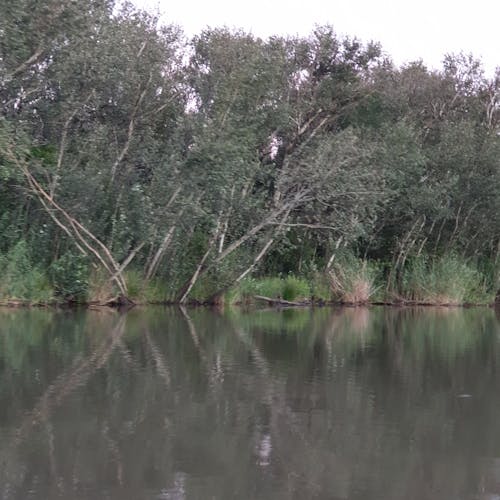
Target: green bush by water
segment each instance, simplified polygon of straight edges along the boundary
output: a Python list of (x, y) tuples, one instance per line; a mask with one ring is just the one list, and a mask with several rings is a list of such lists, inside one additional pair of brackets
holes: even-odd
[(75, 254), (74, 252), (68, 251), (58, 259), (52, 263), (49, 271), (54, 290), (57, 296), (62, 300), (69, 301), (83, 302), (87, 299), (87, 295), (89, 287), (89, 267), (88, 260), (80, 254)]
[(309, 284), (306, 280), (289, 275), (284, 280), (282, 291), (282, 298), (289, 301), (293, 301), (297, 299), (305, 299), (310, 298), (311, 294), (311, 289)]
[(33, 265), (31, 256), (27, 244), (24, 240), (20, 240), (7, 254), (0, 259), (0, 269), (2, 278), (0, 282), (0, 299), (28, 301), (34, 303), (47, 303), (52, 301), (54, 297), (54, 292), (47, 274), (39, 267)]
[(333, 264), (330, 271), (330, 283), (332, 295), (334, 299), (346, 303), (359, 304), (366, 303), (373, 299), (377, 291), (381, 289), (380, 282), (380, 270), (377, 263), (357, 258), (351, 254), (346, 254), (340, 256)]
[(315, 272), (310, 278), (310, 284), (311, 296), (316, 300), (328, 301), (332, 300), (332, 294), (331, 290), (329, 276), (325, 273)]
[(153, 279), (147, 282), (146, 282), (141, 271), (134, 269), (130, 269), (125, 272), (125, 278), (127, 285), (129, 298), (135, 302), (140, 303), (163, 303), (175, 300), (175, 290), (173, 290), (168, 286), (167, 282), (157, 279)]
[(281, 298), (288, 301), (295, 301), (311, 298), (311, 284), (305, 279), (290, 275), (284, 278), (279, 277), (247, 278), (233, 288), (227, 293), (225, 298), (227, 303), (246, 303), (253, 302), (255, 296), (262, 296), (272, 298)]
[(434, 304), (446, 304), (485, 303), (492, 302), (493, 294), (488, 288), (486, 278), (475, 265), (454, 254), (431, 259), (427, 256), (421, 256), (410, 260), (402, 273), (400, 295), (404, 300)]
[[(331, 299), (354, 303), (363, 303), (382, 299), (434, 304), (492, 303), (496, 288), (493, 264), (483, 263), (481, 267), (456, 255), (452, 254), (439, 257), (420, 256), (409, 260), (399, 274), (389, 272), (397, 277), (384, 297), (385, 288), (380, 266), (376, 263), (359, 259), (351, 255), (339, 256), (332, 267), (330, 276), (317, 272), (305, 278), (292, 275), (277, 277), (247, 278), (224, 294), (224, 302), (230, 304), (253, 303), (256, 296), (279, 298), (289, 301), (299, 301), (313, 298), (327, 301)], [(107, 274), (90, 268), (87, 260), (74, 252), (65, 253), (46, 269), (36, 263), (25, 240), (21, 240), (5, 254), (0, 256), (0, 301), (16, 300), (39, 304), (61, 301), (103, 301), (109, 299), (116, 291)], [(157, 303), (175, 301), (177, 285), (161, 280), (144, 281), (141, 270), (128, 269), (125, 274), (130, 298), (139, 303)], [(192, 296), (203, 302), (211, 296), (214, 287), (207, 280), (200, 280)]]

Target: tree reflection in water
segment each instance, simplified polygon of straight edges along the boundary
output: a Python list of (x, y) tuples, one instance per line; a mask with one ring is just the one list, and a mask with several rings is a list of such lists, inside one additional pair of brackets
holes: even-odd
[(83, 499), (288, 498), (386, 499), (481, 498), (500, 494), (500, 407), (496, 402), (500, 383), (497, 373), (499, 323), (493, 310), (364, 308), (240, 312), (152, 308), (132, 310), (125, 315), (104, 312), (0, 311), (0, 385), (0, 495), (2, 499), (47, 498)]

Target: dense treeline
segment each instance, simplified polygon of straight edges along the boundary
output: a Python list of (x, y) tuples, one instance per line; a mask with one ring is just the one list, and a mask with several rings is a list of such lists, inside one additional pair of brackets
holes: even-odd
[(102, 299), (117, 294), (183, 302), (193, 298), (215, 300), (252, 275), (300, 275), (314, 283), (331, 270), (337, 284), (347, 275), (333, 271), (359, 265), (366, 278), (375, 268), (384, 279), (386, 294), (419, 298), (409, 282), (434, 272), (468, 277), (472, 287), (495, 291), (500, 235), (500, 72), (486, 79), (479, 62), (467, 55), (446, 56), (441, 72), (428, 70), (420, 61), (397, 68), (375, 44), (364, 44), (353, 38), (340, 38), (330, 26), (319, 27), (308, 37), (272, 37), (267, 40), (225, 29), (209, 29), (188, 40), (177, 27), (159, 26), (155, 18), (128, 5), (118, 7), (113, 0), (60, 1), (0, 0), (0, 266), (2, 273), (0, 295), (36, 300), (92, 297)]

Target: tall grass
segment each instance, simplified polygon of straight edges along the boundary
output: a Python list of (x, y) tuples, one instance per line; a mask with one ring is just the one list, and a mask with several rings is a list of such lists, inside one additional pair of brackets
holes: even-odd
[(1, 275), (0, 284), (0, 299), (12, 301), (24, 301), (36, 304), (45, 304), (54, 301), (54, 291), (47, 273), (39, 267), (33, 264), (31, 256), (25, 241), (21, 240), (4, 256), (0, 257), (0, 271)]
[(281, 298), (288, 301), (296, 301), (309, 299), (311, 296), (311, 286), (307, 280), (291, 275), (284, 278), (279, 277), (247, 278), (233, 288), (226, 294), (225, 301), (231, 304), (244, 303), (248, 304), (254, 301), (255, 296), (262, 296), (272, 298)]
[[(138, 304), (154, 304), (165, 303), (173, 301), (175, 297), (174, 290), (169, 287), (166, 281), (155, 279), (148, 281), (145, 280), (142, 271), (138, 269), (128, 269), (124, 274), (128, 292), (128, 298)], [(103, 268), (97, 268), (92, 271), (89, 278), (88, 299), (91, 302), (104, 303), (118, 294), (115, 285), (109, 280), (109, 274)]]
[(330, 279), (330, 285), (333, 299), (348, 304), (364, 304), (372, 300), (379, 288), (377, 284), (380, 275), (378, 267), (375, 263), (365, 260), (357, 258), (351, 255), (343, 255), (333, 264), (329, 273)]
[(145, 281), (143, 272), (135, 269), (129, 269), (125, 274), (125, 278), (127, 285), (129, 298), (137, 303), (144, 303), (155, 304), (170, 302), (174, 300), (175, 296), (175, 291), (169, 287), (166, 281), (159, 279), (153, 279), (149, 281)]
[(458, 305), (466, 303), (489, 303), (493, 298), (491, 291), (489, 291), (485, 277), (474, 264), (456, 255), (451, 254), (431, 259), (427, 256), (421, 256), (410, 261), (402, 272), (401, 284), (399, 292), (402, 299), (408, 301), (441, 305)]
[(292, 275), (288, 275), (283, 281), (282, 295), (283, 299), (289, 301), (293, 301), (299, 299), (306, 299), (310, 298), (311, 294), (311, 289), (309, 284), (306, 280), (296, 277)]
[[(497, 284), (495, 264), (489, 262), (483, 263), (480, 268), (474, 263), (454, 254), (438, 257), (421, 256), (408, 261), (385, 296), (380, 291), (386, 288), (381, 286), (382, 274), (377, 263), (359, 259), (349, 253), (338, 257), (328, 274), (313, 273), (307, 278), (291, 275), (280, 277), (247, 278), (226, 293), (223, 302), (230, 304), (250, 304), (255, 302), (255, 296), (278, 298), (288, 301), (304, 301), (312, 298), (328, 301), (332, 299), (343, 303), (362, 304), (381, 299), (396, 300), (412, 303), (444, 305), (457, 305), (469, 303), (491, 303), (494, 299)], [(21, 240), (4, 255), (0, 255), (0, 302), (13, 301), (41, 304), (65, 301), (94, 302), (105, 302), (116, 295), (117, 290), (109, 278), (109, 274), (101, 269), (90, 266), (86, 260), (69, 253), (62, 256), (45, 269), (35, 262), (25, 241)], [(175, 301), (178, 284), (159, 279), (145, 282), (141, 271), (137, 269), (128, 269), (125, 274), (130, 299), (138, 303), (162, 303)], [(212, 295), (214, 287), (210, 281), (201, 280), (190, 297), (202, 302)]]
[(87, 297), (89, 302), (103, 303), (109, 300), (116, 295), (115, 287), (109, 278), (109, 274), (104, 268), (99, 267), (97, 268), (93, 268), (90, 273), (88, 287)]
[(332, 294), (331, 289), (330, 278), (327, 273), (315, 271), (314, 273), (311, 273), (309, 280), (311, 292), (311, 296), (316, 300), (327, 302), (332, 301)]

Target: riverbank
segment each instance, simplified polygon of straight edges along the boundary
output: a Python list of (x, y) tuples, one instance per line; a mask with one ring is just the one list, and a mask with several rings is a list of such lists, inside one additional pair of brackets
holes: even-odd
[(150, 302), (136, 301), (126, 298), (117, 297), (103, 302), (91, 301), (84, 301), (80, 302), (55, 300), (47, 302), (38, 302), (14, 299), (0, 300), (0, 307), (5, 308), (58, 308), (65, 309), (86, 308), (90, 309), (103, 308), (125, 309), (140, 306), (181, 306), (209, 308), (214, 307), (234, 307), (255, 308), (270, 307), (278, 309), (291, 308), (353, 307), (383, 306), (399, 308), (404, 307), (432, 307), (455, 308), (488, 307), (500, 307), (500, 302), (496, 300), (485, 302), (465, 302), (461, 303), (441, 301), (423, 301), (399, 299), (395, 300), (373, 300), (353, 302), (349, 302), (338, 300), (326, 300), (314, 298), (301, 298), (291, 301), (279, 297), (254, 296), (242, 301), (226, 303), (220, 301), (214, 302), (191, 300), (183, 304), (173, 301), (154, 301)]
[(138, 270), (128, 270), (123, 276), (126, 287), (126, 295), (118, 290), (106, 271), (98, 268), (79, 267), (71, 273), (44, 271), (36, 266), (26, 270), (17, 266), (15, 273), (7, 269), (0, 282), (0, 306), (15, 307), (50, 307), (97, 306), (118, 307), (149, 304), (170, 305), (177, 304), (215, 306), (233, 305), (256, 306), (263, 304), (279, 307), (299, 307), (333, 305), (454, 306), (491, 305), (498, 299), (496, 272), (490, 270), (495, 267), (481, 267), (454, 256), (436, 258), (417, 258), (400, 267), (351, 257), (340, 259), (323, 272), (312, 271), (300, 276), (292, 274), (273, 276), (247, 277), (231, 285), (225, 284), (218, 275), (197, 282), (188, 295), (182, 293), (182, 283), (169, 282), (158, 278), (148, 279)]

